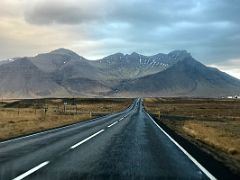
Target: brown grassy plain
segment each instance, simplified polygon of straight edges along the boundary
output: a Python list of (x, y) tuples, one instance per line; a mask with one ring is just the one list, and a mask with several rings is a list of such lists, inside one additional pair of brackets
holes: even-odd
[[(71, 124), (85, 120), (91, 119), (111, 113), (120, 111), (125, 109), (132, 103), (132, 99), (34, 99), (32, 100), (3, 100), (0, 104), (0, 141), (15, 137), (29, 134), (53, 128), (60, 127), (66, 125)], [(64, 101), (65, 102), (65, 109), (64, 106)]]
[(240, 100), (216, 99), (201, 99), (167, 98), (146, 98), (144, 103), (147, 110), (152, 114), (159, 119), (159, 111), (160, 113), (160, 121), (182, 136), (191, 141), (204, 150), (212, 154), (216, 158), (224, 163), (235, 171), (240, 171)]

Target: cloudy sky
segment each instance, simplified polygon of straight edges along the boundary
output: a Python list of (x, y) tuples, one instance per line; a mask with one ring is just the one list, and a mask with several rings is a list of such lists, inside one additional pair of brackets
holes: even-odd
[(0, 0), (0, 59), (3, 60), (11, 57), (22, 56), (32, 56), (39, 53), (46, 52), (62, 47), (70, 49), (87, 58), (96, 59), (117, 52), (130, 53), (134, 51), (146, 55), (152, 55), (160, 52), (167, 53), (175, 49), (185, 49), (191, 53), (196, 59), (205, 64), (216, 67), (239, 78), (240, 78), (240, 0), (142, 0)]

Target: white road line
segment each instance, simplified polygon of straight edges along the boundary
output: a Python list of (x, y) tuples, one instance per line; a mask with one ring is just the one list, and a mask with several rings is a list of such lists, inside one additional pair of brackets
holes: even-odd
[(21, 180), (33, 173), (38, 170), (45, 166), (50, 162), (48, 161), (46, 161), (42, 163), (37, 166), (22, 174), (13, 179), (14, 180)]
[(111, 124), (108, 126), (107, 127), (109, 128), (113, 126), (119, 122), (117, 121), (115, 121), (115, 122)]
[(72, 149), (73, 149), (84, 143), (89, 140), (96, 136), (104, 131), (104, 129), (101, 130), (97, 132), (85, 139), (74, 145), (69, 148)]
[(209, 179), (213, 180), (217, 180), (217, 178), (215, 177), (207, 170), (193, 157), (181, 146), (165, 131), (153, 120), (151, 116), (147, 113), (150, 118), (157, 127), (172, 141), (186, 156), (201, 170)]

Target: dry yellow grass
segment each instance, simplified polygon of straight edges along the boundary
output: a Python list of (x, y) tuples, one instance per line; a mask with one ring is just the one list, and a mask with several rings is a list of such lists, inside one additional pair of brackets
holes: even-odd
[(240, 167), (240, 100), (208, 99), (190, 99), (170, 98), (164, 99), (154, 98), (156, 99), (151, 98), (144, 101), (146, 109), (156, 117), (158, 117), (159, 110), (161, 113), (160, 121), (165, 124), (178, 133), (191, 141), (195, 142), (201, 148), (203, 148), (214, 155), (215, 157), (217, 153), (218, 158), (234, 170), (239, 171)]
[(18, 136), (35, 132), (47, 129), (61, 126), (69, 124), (90, 118), (89, 115), (85, 114), (77, 115), (63, 115), (51, 113), (47, 113), (46, 116), (43, 110), (37, 110), (36, 114), (35, 115), (35, 110), (31, 109), (20, 109), (20, 113), (18, 116), (18, 110), (14, 109), (8, 109), (4, 110), (0, 110), (0, 127), (1, 128), (0, 137), (1, 140), (10, 138)]
[[(120, 100), (109, 99), (109, 100), (104, 99), (102, 100), (99, 99), (95, 101), (94, 99), (82, 99), (74, 105), (70, 105), (70, 103), (64, 107), (62, 99), (54, 99), (50, 100), (44, 101), (44, 103), (38, 102), (38, 106), (36, 106), (35, 100), (29, 100), (25, 102), (24, 100), (12, 101), (5, 101), (3, 105), (0, 108), (0, 140), (3, 140), (36, 132), (66, 125), (97, 117), (98, 116), (105, 115), (114, 112), (120, 111), (127, 108), (132, 102), (130, 99)], [(45, 114), (45, 107), (47, 107), (47, 111)]]
[(240, 160), (240, 139), (235, 136), (230, 132), (223, 129), (219, 129), (215, 127), (211, 127), (208, 123), (205, 123), (197, 121), (186, 121), (183, 126), (182, 128), (184, 132), (196, 139), (201, 141), (213, 147), (231, 155), (237, 156), (235, 157)]

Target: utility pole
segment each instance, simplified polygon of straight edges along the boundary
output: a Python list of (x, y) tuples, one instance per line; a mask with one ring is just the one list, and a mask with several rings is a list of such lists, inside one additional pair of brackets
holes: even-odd
[(63, 109), (64, 113), (65, 114), (66, 109), (65, 104), (64, 102), (64, 111)]
[(18, 103), (18, 117), (20, 113), (20, 105)]
[(37, 109), (37, 105), (35, 103), (34, 107), (35, 111), (35, 115), (36, 115)]
[(45, 105), (44, 110), (44, 120), (46, 119), (47, 111), (48, 111), (48, 107), (49, 106)]

